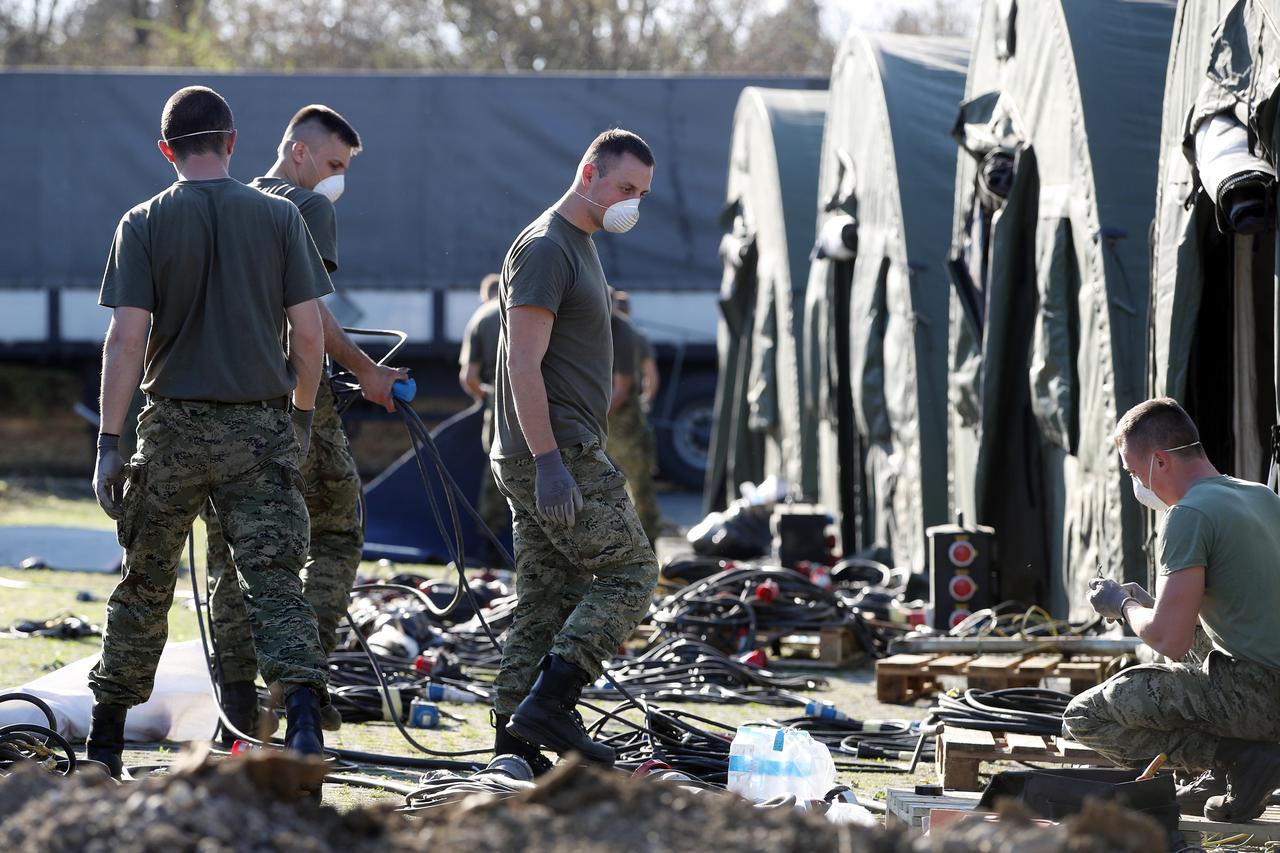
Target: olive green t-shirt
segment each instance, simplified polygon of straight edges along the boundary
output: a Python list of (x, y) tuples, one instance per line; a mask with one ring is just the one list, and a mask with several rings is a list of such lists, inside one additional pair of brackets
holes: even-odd
[(296, 383), (284, 351), (285, 308), (332, 292), (332, 285), (296, 206), (228, 178), (208, 181), (178, 181), (163, 192), (127, 212), (119, 222), (105, 270), (99, 301), (105, 307), (135, 307), (151, 312), (152, 322), (145, 355), (142, 390), (153, 395), (177, 399), (247, 402), (278, 398), (290, 394)]
[(1162, 575), (1197, 566), (1205, 566), (1205, 593), (1200, 609), (1200, 620), (1215, 645), (1234, 657), (1280, 669), (1280, 521), (1280, 497), (1261, 484), (1218, 475), (1195, 482), (1180, 502), (1167, 511), (1158, 537), (1158, 552)]
[(464, 335), (458, 364), (464, 367), (474, 364), (479, 366), (481, 383), (493, 386), (496, 373), (496, 362), (501, 331), (500, 305), (498, 299), (491, 299), (480, 306), (469, 320)]
[(338, 270), (338, 258), (336, 228), (336, 217), (334, 205), (325, 195), (298, 186), (284, 179), (271, 177), (258, 177), (249, 182), (250, 186), (272, 195), (288, 199), (296, 206), (301, 213), (314, 243), (330, 274)]
[(507, 367), (508, 311), (521, 306), (541, 306), (555, 315), (549, 343), (540, 367), (547, 393), (551, 426), (558, 447), (564, 448), (598, 439), (603, 447), (607, 439), (607, 415), (612, 382), (612, 352), (610, 296), (592, 238), (550, 209), (524, 229), (510, 247), (502, 267), (500, 292), (501, 330), (495, 387), (496, 436), (490, 456), (497, 459), (527, 457), (530, 452), (519, 423)]
[(633, 380), (633, 389), (641, 381), (643, 366), (640, 336), (628, 319), (614, 312), (611, 318), (611, 331), (613, 338), (613, 371), (614, 375), (631, 376)]

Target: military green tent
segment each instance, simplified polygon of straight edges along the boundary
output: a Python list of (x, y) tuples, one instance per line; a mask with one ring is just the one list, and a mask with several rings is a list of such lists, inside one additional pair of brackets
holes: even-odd
[(1114, 577), (1145, 581), (1141, 516), (1109, 436), (1119, 415), (1145, 396), (1145, 346), (1149, 284), (1148, 232), (1153, 212), (1161, 94), (1169, 50), (1174, 8), (1173, 0), (984, 0), (955, 134), (964, 152), (957, 173), (952, 257), (951, 442), (952, 501), (967, 519), (996, 527), (1004, 597), (1048, 604), (1055, 613), (1088, 614), (1087, 582), (1100, 566)]
[(1153, 256), (1151, 391), (1180, 400), (1198, 424), (1206, 452), (1219, 470), (1247, 479), (1266, 480), (1270, 462), (1270, 427), (1277, 419), (1274, 357), (1276, 308), (1275, 170), (1280, 138), (1275, 106), (1280, 73), (1279, 1), (1184, 0), (1179, 7), (1166, 85)]
[(721, 507), (736, 496), (739, 484), (775, 475), (796, 486), (813, 474), (816, 447), (802, 441), (800, 416), (801, 380), (798, 366), (804, 287), (814, 227), (812, 208), (817, 189), (818, 157), (827, 102), (826, 92), (747, 88), (742, 91), (734, 117), (721, 256), (725, 266), (720, 297), (722, 315), (719, 330), (719, 380), (705, 499), (709, 510)]
[(818, 242), (810, 268), (805, 303), (804, 371), (806, 438), (817, 446), (817, 482), (803, 484), (840, 517), (843, 549), (847, 553), (872, 548), (889, 548), (898, 568), (925, 569), (925, 527), (948, 520), (946, 386), (949, 286), (945, 269), (956, 153), (949, 131), (963, 91), (968, 49), (960, 40), (852, 32), (845, 38), (833, 66), (818, 193)]

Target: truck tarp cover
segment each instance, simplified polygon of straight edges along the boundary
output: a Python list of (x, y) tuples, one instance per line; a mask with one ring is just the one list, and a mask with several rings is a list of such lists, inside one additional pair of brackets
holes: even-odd
[(611, 283), (628, 289), (711, 290), (720, 276), (716, 256), (723, 173), (734, 106), (743, 87), (753, 83), (783, 88), (826, 86), (810, 78), (680, 77), (545, 75), (318, 75), (0, 72), (0, 96), (9, 129), (0, 145), (10, 167), (0, 172), (0, 192), (6, 200), (0, 215), (0, 287), (98, 287), (116, 222), (128, 208), (167, 187), (176, 177), (156, 148), (161, 110), (167, 97), (183, 85), (208, 84), (228, 98), (240, 130), (231, 176), (246, 181), (268, 170), (288, 119), (304, 104), (325, 103), (344, 113), (361, 134), (366, 148), (354, 161), (338, 209), (341, 237), (339, 287), (420, 288), (472, 287), (498, 267), (513, 236), (568, 188), (582, 152), (597, 133), (615, 125), (639, 132), (654, 149), (658, 164), (651, 195), (642, 203), (642, 223), (628, 235), (601, 235), (596, 242)]
[(798, 487), (817, 459), (801, 457), (812, 445), (802, 441), (800, 355), (805, 280), (814, 233), (813, 203), (817, 190), (818, 160), (827, 103), (826, 93), (750, 88), (742, 90), (733, 122), (722, 246), (721, 328), (718, 338), (720, 364), (715, 423), (704, 499), (712, 509), (736, 497), (738, 485), (775, 475)]
[(1197, 422), (1205, 451), (1219, 470), (1246, 479), (1265, 479), (1269, 458), (1269, 426), (1275, 422), (1275, 277), (1277, 244), (1274, 231), (1239, 238), (1218, 228), (1214, 198), (1201, 187), (1194, 138), (1202, 125), (1220, 114), (1238, 122), (1252, 153), (1276, 167), (1280, 140), (1280, 124), (1276, 120), (1276, 96), (1280, 78), (1280, 29), (1280, 3), (1239, 0), (1184, 0), (1178, 10), (1165, 92), (1153, 258), (1151, 391), (1178, 399)]
[(1003, 597), (1047, 604), (1058, 614), (1089, 615), (1087, 584), (1100, 565), (1110, 576), (1143, 582), (1142, 517), (1110, 437), (1119, 415), (1145, 396), (1145, 343), (1149, 288), (1148, 231), (1153, 216), (1161, 98), (1174, 15), (1173, 0), (985, 0), (982, 8), (962, 109), (954, 132), (963, 152), (957, 174), (954, 224), (951, 371), (953, 503), (967, 519), (996, 527)]
[(841, 517), (844, 552), (873, 547), (890, 549), (896, 566), (925, 569), (925, 527), (947, 521), (946, 382), (949, 287), (945, 265), (949, 240), (956, 151), (948, 132), (962, 96), (969, 49), (961, 40), (853, 32), (845, 40), (834, 63), (818, 190), (818, 229), (845, 216), (854, 219), (857, 240), (849, 258), (815, 257), (809, 269), (805, 311), (805, 440), (815, 445), (821, 463), (811, 484), (822, 504)]

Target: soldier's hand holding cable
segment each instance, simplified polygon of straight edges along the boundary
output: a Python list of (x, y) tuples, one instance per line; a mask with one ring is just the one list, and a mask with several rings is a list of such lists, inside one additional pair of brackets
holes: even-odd
[(1124, 603), (1130, 600), (1139, 601), (1124, 587), (1110, 579), (1095, 579), (1090, 582), (1091, 593), (1089, 597), (1090, 604), (1099, 615), (1117, 621), (1124, 621)]
[(100, 506), (112, 519), (119, 520), (123, 517), (120, 493), (123, 481), (124, 463), (119, 451), (119, 435), (101, 433), (98, 438), (96, 463), (93, 480), (95, 495)]
[(308, 456), (311, 438), (312, 425), (314, 414), (314, 409), (304, 410), (293, 408), (290, 415), (294, 432), (300, 448), (300, 463), (305, 461)]
[(537, 510), (544, 519), (572, 528), (575, 524), (576, 514), (583, 506), (581, 491), (564, 464), (559, 449), (535, 456), (536, 469), (535, 492)]

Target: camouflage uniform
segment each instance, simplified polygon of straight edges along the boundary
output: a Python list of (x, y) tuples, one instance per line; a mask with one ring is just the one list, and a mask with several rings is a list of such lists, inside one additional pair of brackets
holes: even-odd
[(585, 671), (593, 680), (601, 674), (603, 661), (611, 658), (646, 613), (657, 578), (657, 563), (624, 487), (624, 476), (614, 467), (596, 441), (560, 450), (567, 468), (582, 491), (583, 505), (571, 530), (540, 519), (535, 507), (535, 461), (531, 458), (493, 460), (497, 483), (512, 505), (519, 603), (505, 642), (502, 666), (495, 682), (495, 710), (509, 716), (528, 693), (538, 673), (538, 663), (547, 652), (554, 653)]
[[(337, 644), (337, 627), (345, 616), (351, 590), (362, 554), (363, 536), (359, 505), (361, 483), (336, 406), (336, 401), (327, 381), (322, 380), (317, 393), (310, 451), (302, 469), (305, 499), (310, 518), (310, 543), (303, 581), (304, 594), (316, 612), (321, 648), (326, 658)], [(208, 534), (207, 563), (210, 586), (210, 611), (224, 682), (254, 681), (258, 670), (243, 594), (235, 579), (235, 567), (217, 516), (203, 512)]]
[(638, 386), (633, 385), (633, 390), (619, 407), (608, 419), (609, 453), (627, 479), (626, 487), (648, 539), (653, 542), (660, 533), (661, 517), (654, 488), (653, 475), (656, 453), (654, 438), (641, 406)]
[(1198, 772), (1212, 767), (1219, 739), (1228, 737), (1256, 741), (1280, 742), (1280, 716), (1273, 710), (1280, 697), (1280, 670), (1233, 657), (1215, 648), (1197, 665), (1196, 649), (1177, 663), (1143, 665), (1124, 670), (1102, 684), (1079, 695), (1070, 703), (1064, 716), (1064, 727), (1074, 738), (1122, 766), (1140, 767), (1164, 751), (1172, 768)]
[(235, 404), (179, 401), (154, 398), (140, 416), (137, 450), (131, 459), (117, 534), (126, 551), (123, 576), (109, 599), (102, 657), (88, 678), (97, 702), (131, 707), (146, 701), (152, 692), (155, 670), (168, 635), (168, 613), (175, 587), (177, 567), (186, 538), (199, 509), (211, 499), (235, 552), (260, 666), (267, 680), (311, 687), (324, 697), (326, 679), (313, 610), (303, 596), (299, 576), (308, 540), (308, 515), (297, 465), (297, 444), (283, 398), (278, 409), (263, 403)]

